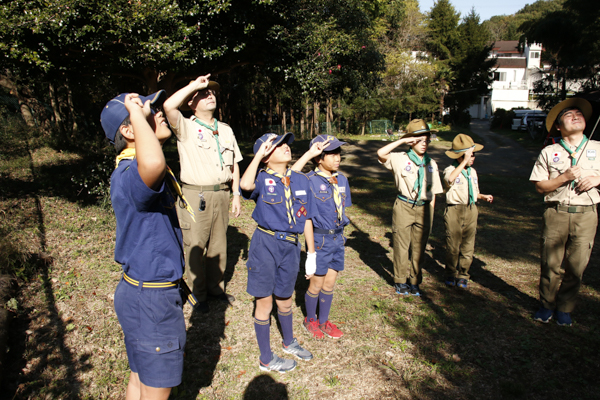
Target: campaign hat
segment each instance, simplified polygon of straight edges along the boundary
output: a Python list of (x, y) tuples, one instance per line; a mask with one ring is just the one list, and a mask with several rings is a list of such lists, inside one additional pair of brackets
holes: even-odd
[[(100, 118), (101, 124), (106, 136), (112, 144), (114, 142), (117, 132), (120, 126), (129, 115), (129, 113), (124, 105), (125, 97), (130, 93), (122, 93), (109, 101), (102, 110)], [(149, 99), (151, 107), (161, 107), (167, 97), (165, 90), (161, 90), (148, 96), (139, 96), (139, 99), (145, 104)]]
[(565, 109), (575, 107), (579, 109), (583, 114), (586, 122), (591, 118), (592, 114), (592, 107), (590, 103), (586, 100), (582, 98), (578, 98), (574, 97), (565, 100), (554, 106), (548, 114), (546, 118), (546, 127), (548, 132), (553, 136), (557, 136), (558, 132), (555, 125), (556, 120), (560, 113)]
[(434, 129), (433, 130), (429, 128), (428, 124), (422, 119), (412, 119), (406, 127), (406, 133), (402, 135), (402, 138), (411, 137), (417, 137), (426, 135), (430, 135), (432, 133), (439, 131)]
[(452, 149), (445, 152), (448, 157), (453, 159), (457, 159), (464, 155), (465, 152), (472, 148), (474, 152), (482, 150), (484, 146), (480, 144), (476, 144), (471, 137), (465, 134), (459, 133), (452, 141)]

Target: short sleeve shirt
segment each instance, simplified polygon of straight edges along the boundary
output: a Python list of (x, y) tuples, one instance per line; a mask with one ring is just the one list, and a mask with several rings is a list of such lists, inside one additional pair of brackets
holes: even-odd
[(337, 176), (338, 186), (338, 190), (341, 198), (342, 206), (342, 213), (343, 217), (341, 221), (338, 218), (337, 210), (333, 196), (333, 186), (327, 178), (317, 175), (314, 170), (307, 174), (310, 181), (313, 196), (315, 197), (315, 203), (318, 210), (318, 215), (313, 220), (314, 227), (322, 229), (335, 229), (346, 226), (349, 222), (345, 212), (345, 208), (352, 206), (349, 183), (347, 178), (339, 172)]
[(262, 227), (274, 231), (294, 233), (300, 233), (304, 232), (304, 226), (307, 219), (312, 219), (317, 215), (318, 211), (315, 204), (315, 199), (312, 194), (309, 179), (305, 174), (298, 172), (292, 171), (290, 178), (290, 183), (293, 211), (296, 222), (289, 223), (287, 213), (285, 191), (285, 187), (280, 178), (275, 177), (261, 169), (258, 174), (255, 183), (255, 188), (249, 198), (257, 203), (252, 215), (253, 219)]
[(383, 164), (385, 168), (392, 171), (394, 175), (396, 186), (400, 194), (414, 201), (423, 200), (431, 201), (436, 194), (444, 193), (440, 178), (437, 164), (433, 159), (425, 168), (426, 172), (423, 183), (424, 187), (421, 193), (421, 198), (417, 200), (418, 190), (413, 190), (418, 174), (419, 169), (409, 158), (406, 152), (392, 152), (389, 156), (388, 160)]
[[(457, 168), (453, 165), (446, 167), (443, 173), (444, 177), (444, 182), (447, 187), (446, 198), (446, 204), (458, 204), (469, 205), (469, 192), (468, 188), (469, 186), (468, 180), (461, 172), (453, 182), (449, 182), (450, 174)], [(478, 177), (475, 169), (471, 166), (470, 171), (470, 176), (473, 192), (475, 202), (477, 202), (477, 197), (480, 192), (478, 184)]]
[[(171, 126), (177, 138), (177, 145), (180, 158), (181, 170), (181, 181), (188, 184), (197, 185), (213, 185), (230, 182), (233, 178), (232, 169), (233, 164), (242, 161), (242, 156), (232, 129), (226, 124), (219, 121), (217, 127), (218, 135), (214, 135), (212, 131), (196, 122), (197, 117), (185, 118), (180, 112), (177, 123)], [(220, 150), (223, 161), (219, 157)]]
[[(567, 170), (571, 165), (571, 158), (569, 154), (561, 145), (557, 143), (546, 147), (542, 150), (535, 164), (529, 180), (535, 182), (540, 182), (556, 178)], [(544, 201), (548, 203), (556, 203), (575, 206), (596, 204), (600, 202), (600, 195), (596, 186), (589, 191), (578, 194), (570, 183), (561, 186), (554, 191), (545, 195)], [(600, 176), (600, 142), (591, 140), (581, 154), (577, 165), (581, 168), (581, 177), (594, 176)], [(574, 151), (577, 147), (573, 146), (570, 150)]]
[(182, 247), (182, 236), (178, 221), (176, 210), (176, 197), (171, 192), (167, 184), (163, 182), (160, 188), (156, 191), (146, 186), (139, 175), (137, 160), (122, 160), (111, 176), (111, 199), (117, 222), (115, 252), (115, 261), (122, 265), (123, 271), (133, 279), (146, 282), (172, 282), (181, 278), (184, 266), (184, 257)]

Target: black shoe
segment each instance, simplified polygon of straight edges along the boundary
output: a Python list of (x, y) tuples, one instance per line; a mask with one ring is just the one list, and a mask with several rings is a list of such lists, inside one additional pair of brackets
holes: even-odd
[(235, 297), (232, 295), (228, 294), (224, 292), (218, 295), (211, 295), (209, 296), (211, 299), (218, 300), (222, 302), (227, 304), (231, 304), (235, 301)]
[(209, 306), (208, 301), (204, 301), (202, 302), (198, 302), (194, 308), (194, 311), (202, 314), (206, 314), (209, 313), (210, 309)]

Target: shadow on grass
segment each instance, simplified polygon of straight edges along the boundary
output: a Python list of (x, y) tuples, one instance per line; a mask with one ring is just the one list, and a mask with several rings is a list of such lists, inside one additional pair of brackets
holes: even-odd
[(275, 381), (269, 374), (263, 374), (254, 378), (248, 385), (243, 395), (243, 400), (285, 400), (289, 399), (286, 385)]

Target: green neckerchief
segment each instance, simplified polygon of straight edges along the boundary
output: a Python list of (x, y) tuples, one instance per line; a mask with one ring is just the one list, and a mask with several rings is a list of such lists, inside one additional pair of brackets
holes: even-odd
[(214, 118), (214, 127), (212, 127), (205, 123), (201, 121), (196, 117), (194, 119), (195, 123), (196, 122), (200, 125), (212, 131), (212, 132), (217, 144), (217, 149), (219, 154), (220, 162), (221, 169), (223, 169), (223, 158), (221, 152), (219, 140), (218, 135), (218, 122), (216, 118)]
[[(560, 145), (567, 151), (571, 158), (571, 166), (575, 166), (577, 162), (577, 157), (579, 152), (587, 141), (588, 140), (586, 136), (584, 135), (582, 140), (579, 145), (574, 152), (570, 150), (569, 146), (567, 144), (562, 138), (559, 142)], [(572, 189), (575, 185), (575, 181), (571, 181), (571, 187)]]
[[(469, 166), (465, 166), (461, 172), (462, 175), (467, 179), (468, 183), (469, 205), (473, 204), (476, 202), (475, 201), (472, 182), (471, 175), (471, 167)], [(455, 160), (453, 164), (453, 165), (457, 169), (459, 165), (458, 161)]]
[(421, 161), (418, 155), (414, 152), (412, 148), (407, 153), (410, 160), (418, 167), (419, 167), (417, 180), (416, 180), (414, 185), (413, 190), (418, 190), (417, 198), (414, 200), (418, 201), (421, 199), (421, 195), (425, 174), (425, 166), (430, 164), (431, 158), (425, 152)]

